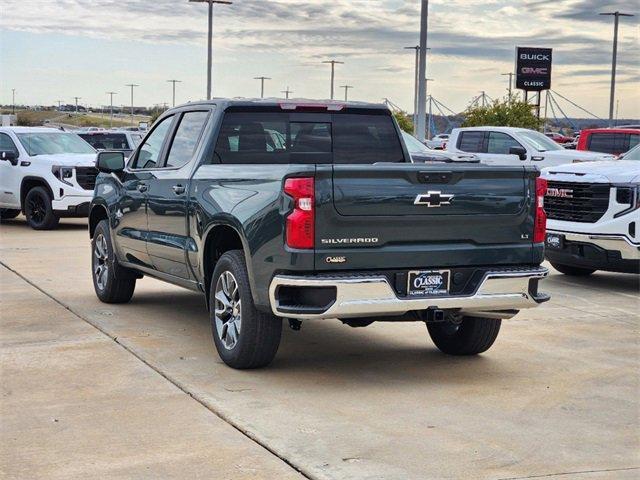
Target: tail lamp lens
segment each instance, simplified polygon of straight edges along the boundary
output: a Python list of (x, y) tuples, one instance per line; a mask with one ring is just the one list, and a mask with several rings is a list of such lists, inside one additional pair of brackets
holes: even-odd
[(545, 241), (546, 233), (546, 227), (547, 217), (544, 208), (544, 197), (546, 193), (548, 185), (546, 179), (536, 178), (536, 202), (535, 215), (534, 234), (533, 243), (540, 243)]
[(315, 183), (313, 177), (304, 177), (302, 178), (290, 178), (285, 181), (284, 192), (292, 198), (294, 202), (294, 207), (292, 212), (287, 216), (286, 223), (286, 243), (288, 247), (299, 249), (313, 249), (315, 245)]

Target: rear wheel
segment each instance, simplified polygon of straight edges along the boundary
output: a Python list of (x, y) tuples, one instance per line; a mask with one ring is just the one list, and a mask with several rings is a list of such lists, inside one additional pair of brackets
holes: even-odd
[(92, 274), (95, 293), (101, 301), (107, 303), (127, 303), (131, 298), (135, 289), (137, 274), (133, 271), (119, 265), (112, 247), (108, 222), (107, 220), (102, 220), (97, 224), (92, 241)]
[(550, 263), (554, 268), (561, 273), (571, 276), (588, 276), (595, 272), (595, 269), (584, 268), (571, 266), (562, 264)]
[(20, 214), (20, 210), (18, 209), (0, 209), (0, 221), (2, 221), (12, 219), (16, 217)]
[(444, 353), (452, 355), (474, 355), (484, 352), (490, 348), (494, 342), (499, 332), (501, 324), (501, 319), (495, 319), (476, 317), (462, 317), (456, 321), (452, 319), (442, 322), (427, 322), (427, 329), (435, 345)]
[(52, 199), (50, 193), (43, 187), (39, 186), (31, 189), (26, 195), (24, 209), (27, 222), (32, 229), (39, 230), (50, 230), (56, 228), (59, 222), (59, 218), (52, 209)]
[(269, 365), (276, 355), (280, 342), (282, 327), (282, 320), (270, 314), (257, 310), (253, 302), (246, 265), (243, 252), (238, 249), (223, 254), (216, 264), (210, 286), (210, 316), (213, 338), (220, 357), (228, 366), (238, 369), (260, 368)]

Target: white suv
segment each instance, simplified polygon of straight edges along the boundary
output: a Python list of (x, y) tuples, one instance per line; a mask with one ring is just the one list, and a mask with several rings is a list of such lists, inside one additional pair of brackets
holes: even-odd
[(446, 150), (457, 153), (472, 153), (479, 157), (482, 163), (497, 165), (534, 165), (541, 168), (574, 162), (584, 162), (600, 160), (612, 160), (616, 158), (612, 155), (593, 152), (570, 150), (566, 149), (540, 132), (523, 128), (488, 126), (482, 127), (469, 127), (453, 129)]
[(21, 127), (0, 127), (0, 219), (14, 218), (22, 211), (31, 227), (38, 230), (52, 229), (56, 227), (61, 217), (83, 217), (88, 215), (89, 204), (92, 198), (97, 172), (95, 165), (96, 151), (77, 135), (51, 128)]
[(640, 146), (626, 154), (623, 160), (573, 164), (544, 169), (542, 176), (548, 181), (547, 192), (544, 202), (548, 218), (545, 256), (557, 270), (568, 275), (588, 275), (597, 270), (631, 273), (640, 273)]

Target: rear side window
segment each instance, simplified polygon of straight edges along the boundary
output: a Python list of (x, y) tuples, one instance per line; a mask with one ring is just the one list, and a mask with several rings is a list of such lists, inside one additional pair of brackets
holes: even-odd
[(225, 115), (218, 138), (212, 163), (270, 164), (303, 163), (353, 163), (404, 162), (404, 154), (392, 118), (387, 115), (303, 113), (256, 112), (230, 112)]
[(476, 131), (462, 131), (460, 135), (457, 146), (459, 150), (466, 152), (475, 153), (484, 153), (484, 132)]
[(587, 149), (591, 151), (613, 154), (618, 154), (628, 150), (628, 135), (623, 133), (591, 133), (588, 139)]
[(96, 149), (101, 150), (107, 149), (122, 150), (131, 150), (132, 146), (129, 145), (125, 134), (80, 134), (78, 135)]
[(195, 112), (188, 112), (183, 115), (177, 129), (167, 157), (165, 167), (170, 168), (178, 168), (189, 162), (193, 156), (208, 116), (208, 111), (199, 111)]

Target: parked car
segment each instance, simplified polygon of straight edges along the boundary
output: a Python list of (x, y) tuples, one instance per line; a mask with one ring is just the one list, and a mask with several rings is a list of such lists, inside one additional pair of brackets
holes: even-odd
[(49, 128), (19, 127), (0, 127), (0, 215), (3, 219), (14, 218), (22, 211), (31, 227), (37, 230), (51, 229), (56, 227), (61, 217), (87, 217), (97, 173), (95, 166), (96, 151), (76, 134)]
[(123, 151), (127, 158), (131, 153), (140, 143), (143, 137), (142, 133), (128, 130), (118, 131), (108, 130), (110, 131), (95, 131), (79, 133), (78, 135), (99, 151), (104, 150), (114, 150)]
[(546, 136), (551, 139), (557, 143), (562, 144), (568, 144), (572, 142), (573, 142), (574, 138), (572, 137), (563, 135), (557, 132), (546, 132), (545, 135)]
[(446, 151), (457, 153), (472, 153), (479, 157), (481, 162), (494, 165), (534, 165), (540, 168), (570, 163), (574, 161), (582, 162), (614, 159), (615, 156), (592, 152), (582, 152), (567, 150), (541, 133), (536, 131), (522, 128), (486, 126), (482, 127), (469, 127), (453, 129)]
[(616, 155), (619, 155), (631, 149), (640, 142), (640, 130), (633, 128), (602, 128), (598, 129), (586, 129), (581, 131), (580, 139), (577, 146), (577, 150), (587, 151), (600, 152)]
[[(269, 365), (278, 350), (283, 318), (298, 329), (302, 320), (340, 319), (346, 324), (358, 328), (376, 321), (424, 321), (437, 347), (447, 354), (468, 355), (485, 352), (496, 339), (502, 319), (512, 317), (520, 309), (534, 307), (550, 298), (538, 290), (538, 282), (549, 273), (542, 266), (545, 222), (542, 200), (545, 187), (536, 168), (475, 165), (413, 165), (391, 113), (384, 105), (360, 103), (279, 102), (218, 99), (187, 104), (164, 112), (125, 165), (123, 152), (98, 152), (97, 166), (100, 171), (89, 219), (92, 246), (92, 273), (96, 296), (105, 303), (129, 302), (139, 277), (147, 275), (206, 294), (215, 346), (224, 362), (237, 369)], [(282, 147), (274, 149), (269, 131), (277, 130), (286, 139)]]
[(479, 159), (475, 156), (470, 154), (457, 154), (451, 153), (441, 150), (436, 151), (428, 148), (416, 138), (404, 131), (402, 131), (402, 137), (412, 160), (414, 163), (435, 162), (442, 162), (446, 163), (457, 162), (479, 163)]
[(579, 141), (580, 135), (578, 132), (573, 138), (574, 139), (570, 142), (563, 145), (565, 149), (575, 150)]
[(581, 276), (588, 275), (598, 270), (629, 273), (640, 273), (640, 145), (620, 160), (566, 165), (543, 169), (543, 177), (549, 182), (544, 202), (548, 220), (548, 229), (546, 241), (546, 257), (557, 270), (568, 275)]
[(450, 136), (449, 134), (438, 134), (429, 140), (425, 140), (425, 145), (432, 149), (441, 150), (445, 148)]

